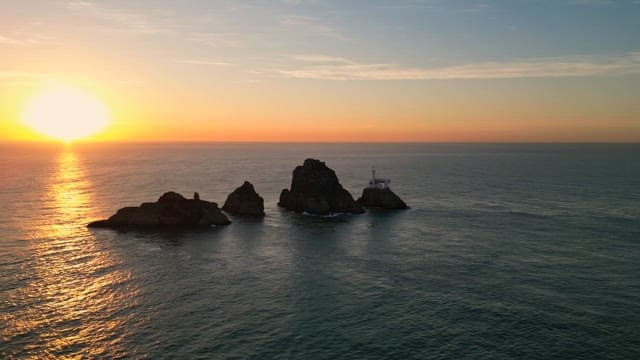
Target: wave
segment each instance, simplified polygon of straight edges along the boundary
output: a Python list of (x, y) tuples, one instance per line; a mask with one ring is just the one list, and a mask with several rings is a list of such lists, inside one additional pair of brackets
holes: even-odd
[(329, 218), (333, 218), (341, 216), (347, 214), (347, 213), (340, 212), (338, 213), (331, 213), (326, 215), (314, 214), (306, 212), (301, 213), (306, 216), (316, 217)]

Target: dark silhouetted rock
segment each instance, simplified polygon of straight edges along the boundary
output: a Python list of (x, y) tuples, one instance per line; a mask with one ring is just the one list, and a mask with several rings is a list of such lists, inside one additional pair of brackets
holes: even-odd
[(264, 210), (264, 200), (255, 190), (253, 185), (245, 180), (243, 185), (239, 187), (229, 194), (222, 208), (222, 210), (234, 215), (243, 216), (261, 217), (265, 215)]
[(394, 193), (388, 188), (383, 189), (377, 188), (364, 188), (362, 195), (357, 201), (360, 205), (367, 207), (376, 207), (388, 209), (407, 209), (408, 207), (404, 201), (400, 197)]
[(290, 190), (284, 188), (280, 195), (279, 206), (298, 212), (305, 212), (318, 215), (325, 215), (333, 213), (350, 213), (357, 214), (364, 213), (364, 209), (355, 201), (350, 193), (342, 187), (334, 171), (326, 166), (325, 163), (314, 159), (306, 159), (303, 165), (296, 167), (294, 171)]
[(88, 224), (89, 227), (128, 228), (182, 227), (201, 227), (213, 225), (227, 225), (231, 223), (227, 217), (220, 210), (215, 202), (200, 200), (198, 195), (193, 199), (187, 199), (175, 192), (167, 192), (160, 197), (156, 203), (144, 203), (137, 207), (126, 207), (118, 210), (116, 214), (105, 220), (100, 220)]

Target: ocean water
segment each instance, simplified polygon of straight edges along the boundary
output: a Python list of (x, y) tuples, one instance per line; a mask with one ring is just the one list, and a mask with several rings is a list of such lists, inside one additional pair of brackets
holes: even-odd
[[(430, 359), (640, 359), (640, 145), (300, 144), (168, 144), (44, 146), (0, 144), (0, 358), (163, 358)], [(165, 191), (172, 190), (220, 203), (245, 180), (251, 181), (265, 200), (266, 217), (262, 220), (232, 219), (233, 225), (189, 232), (88, 230), (84, 224), (110, 215), (121, 207), (157, 199)], [(392, 187), (412, 208), (395, 212), (372, 210), (362, 215), (343, 215), (330, 218), (305, 216), (279, 209), (276, 205), (280, 190), (290, 185), (292, 169), (308, 157), (320, 158), (335, 170), (343, 185), (357, 198), (367, 182), (374, 162), (380, 176), (392, 178)]]

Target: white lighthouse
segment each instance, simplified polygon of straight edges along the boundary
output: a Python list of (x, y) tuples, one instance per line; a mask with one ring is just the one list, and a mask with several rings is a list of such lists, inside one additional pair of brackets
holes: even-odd
[(389, 179), (376, 178), (376, 173), (375, 166), (372, 166), (372, 177), (370, 181), (369, 182), (369, 188), (385, 189), (389, 189), (389, 187), (391, 180)]

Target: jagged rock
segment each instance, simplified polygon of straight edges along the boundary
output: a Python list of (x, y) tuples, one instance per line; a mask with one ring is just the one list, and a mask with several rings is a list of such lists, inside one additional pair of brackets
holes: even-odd
[(210, 202), (199, 199), (199, 196), (194, 196), (196, 199), (187, 199), (175, 192), (167, 192), (160, 197), (156, 203), (144, 203), (137, 207), (126, 207), (118, 210), (116, 214), (105, 220), (100, 220), (88, 224), (89, 227), (104, 228), (143, 228), (166, 227), (200, 227), (214, 225), (227, 225), (231, 223), (227, 217), (220, 210), (215, 202)]
[(357, 201), (360, 205), (367, 207), (376, 207), (388, 209), (405, 209), (409, 207), (406, 204), (399, 196), (394, 193), (388, 188), (383, 189), (377, 188), (364, 188), (362, 195)]
[(364, 213), (364, 209), (358, 204), (355, 201), (350, 193), (342, 187), (334, 171), (326, 166), (325, 163), (314, 159), (306, 159), (303, 165), (295, 168), (290, 189), (283, 189), (280, 195), (279, 206), (298, 212), (306, 212), (311, 214), (324, 215), (332, 213), (353, 213), (355, 214)]
[(253, 185), (250, 182), (246, 181), (242, 185), (229, 194), (222, 208), (222, 210), (234, 215), (245, 216), (260, 217), (265, 215), (264, 210), (264, 199), (256, 193)]

